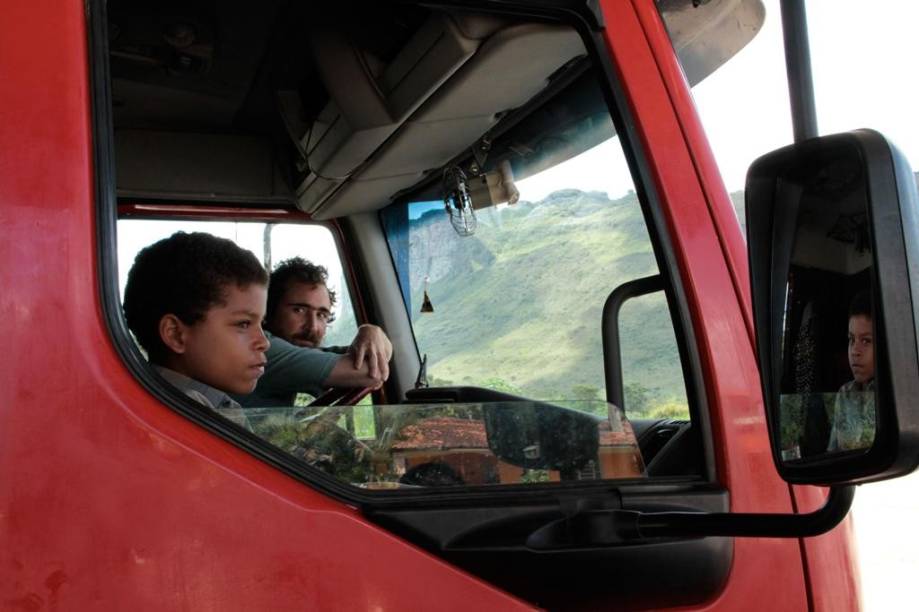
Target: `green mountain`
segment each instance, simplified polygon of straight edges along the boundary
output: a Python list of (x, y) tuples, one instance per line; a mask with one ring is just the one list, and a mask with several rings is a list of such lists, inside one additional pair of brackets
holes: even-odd
[[(641, 210), (634, 192), (612, 201), (603, 193), (572, 190), (557, 191), (539, 202), (520, 201), (517, 205), (479, 210), (477, 233), (464, 239), (454, 232), (443, 210), (433, 210), (410, 222), (410, 274), (412, 317), (419, 349), (428, 355), (428, 371), (433, 383), (483, 386), (542, 399), (593, 399), (605, 396), (601, 328), (603, 306), (610, 293), (625, 282), (658, 273)], [(629, 413), (682, 414), (686, 404), (682, 373), (665, 300), (660, 293), (627, 301), (619, 320), (626, 402)], [(742, 228), (745, 232), (744, 192), (738, 191), (729, 194)], [(434, 313), (420, 314), (426, 280)]]
[[(477, 232), (463, 239), (454, 232), (442, 210), (431, 211), (410, 223), (412, 315), (419, 347), (429, 358), (429, 371), (436, 383), (471, 384), (508, 390), (543, 399), (591, 399), (601, 397), (604, 384), (601, 331), (603, 305), (610, 293), (624, 282), (656, 274), (657, 268), (636, 194), (610, 201), (605, 194), (566, 190), (556, 192), (539, 202), (521, 202), (516, 205), (479, 211)], [(625, 384), (636, 403), (686, 403), (681, 371), (664, 298), (661, 293), (628, 301), (620, 318)], [(419, 313), (426, 278), (434, 313)]]

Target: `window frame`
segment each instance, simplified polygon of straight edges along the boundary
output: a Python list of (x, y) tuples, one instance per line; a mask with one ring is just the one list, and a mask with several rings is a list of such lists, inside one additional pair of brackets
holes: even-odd
[[(153, 212), (158, 205), (170, 209), (177, 218), (217, 218), (226, 221), (229, 210), (240, 220), (297, 219), (317, 224), (304, 213), (283, 209), (247, 208), (236, 205), (147, 202), (140, 200), (119, 200), (115, 188), (115, 157), (111, 86), (108, 61), (107, 26), (104, 1), (93, 0), (88, 20), (96, 206), (97, 279), (103, 318), (116, 350), (133, 377), (155, 398), (194, 423), (324, 494), (367, 510), (411, 506), (417, 509), (430, 505), (492, 503), (497, 496), (504, 502), (523, 499), (539, 502), (554, 501), (560, 495), (606, 491), (619, 487), (616, 481), (577, 482), (570, 483), (466, 489), (447, 493), (364, 491), (343, 483), (299, 460), (201, 406), (161, 380), (131, 340), (121, 309), (117, 271), (117, 221), (124, 206), (125, 216)], [(667, 280), (669, 306), (679, 347), (685, 348), (689, 359), (683, 361), (690, 405), (696, 407), (692, 420), (700, 427), (706, 469), (701, 479), (654, 480), (654, 491), (702, 492), (717, 482), (711, 428), (700, 363), (688, 305), (656, 189), (626, 97), (598, 27), (603, 19), (588, 6), (574, 10), (565, 2), (535, 6), (503, 8), (509, 13), (568, 23), (579, 33), (594, 67), (631, 172), (661, 276)], [(362, 322), (373, 308), (373, 295), (363, 295), (358, 289), (362, 261), (352, 258), (338, 222), (330, 222), (348, 280), (357, 320)], [(437, 6), (496, 11), (488, 2), (442, 3)]]
[(662, 202), (632, 110), (626, 102), (628, 98), (609, 53), (599, 53), (607, 48), (602, 32), (595, 30), (586, 31), (580, 30), (590, 57), (599, 74), (599, 84), (606, 98), (608, 108), (630, 170), (658, 265), (658, 273), (664, 281), (666, 297), (681, 361), (692, 423), (699, 428), (703, 460), (703, 480), (712, 485), (721, 486), (718, 476), (710, 404), (704, 378), (701, 358), (690, 306), (668, 225), (664, 215)]
[[(110, 335), (119, 354), (131, 373), (148, 392), (168, 408), (307, 485), (338, 500), (354, 503), (353, 495), (347, 494), (354, 488), (315, 468), (306, 464), (242, 427), (223, 418), (213, 411), (202, 406), (162, 379), (149, 364), (132, 339), (122, 313), (118, 284), (117, 222), (123, 219), (178, 220), (226, 222), (267, 222), (322, 226), (329, 230), (335, 244), (358, 325), (366, 321), (367, 306), (355, 280), (354, 265), (343, 246), (342, 232), (337, 222), (313, 220), (303, 212), (285, 209), (248, 208), (235, 205), (210, 204), (197, 206), (181, 202), (146, 201), (141, 198), (115, 198), (115, 214), (105, 243), (112, 246), (106, 249), (100, 235), (100, 282), (102, 286), (103, 305), (109, 315), (113, 308), (117, 315), (105, 317)], [(375, 403), (385, 403), (385, 389), (375, 393)], [(110, 279), (106, 288), (106, 276)]]
[[(642, 216), (655, 264), (657, 268), (654, 274), (646, 277), (630, 279), (612, 288), (605, 298), (602, 308), (599, 333), (603, 346), (598, 356), (603, 362), (603, 378), (600, 382), (604, 384), (606, 401), (627, 409), (620, 396), (624, 390), (623, 367), (619, 328), (619, 308), (633, 298), (662, 293), (666, 302), (677, 351), (677, 357), (682, 378), (682, 390), (686, 398), (688, 411), (692, 417), (697, 411), (693, 403), (695, 399), (692, 387), (695, 383), (691, 378), (687, 361), (690, 357), (686, 343), (678, 328), (678, 322), (674, 315), (673, 289), (668, 282), (668, 278), (661, 270), (654, 235), (654, 229), (647, 224), (644, 205), (639, 201)], [(405, 194), (389, 206), (378, 211), (379, 220), (397, 278), (414, 344), (420, 360), (419, 340), (407, 297), (416, 287), (402, 285), (403, 277), (408, 274), (408, 269), (402, 269), (397, 262), (396, 249), (387, 232), (391, 227), (386, 218), (388, 210), (402, 208), (407, 212), (413, 204), (434, 201), (434, 197), (431, 193), (432, 184), (428, 183), (423, 187)], [(658, 285), (653, 291), (622, 297), (616, 304), (615, 310), (611, 305), (622, 289), (638, 284), (644, 285), (655, 278)], [(534, 398), (540, 401), (551, 402), (553, 398)], [(407, 229), (400, 226), (397, 231), (407, 231)], [(656, 420), (649, 417), (645, 421)]]

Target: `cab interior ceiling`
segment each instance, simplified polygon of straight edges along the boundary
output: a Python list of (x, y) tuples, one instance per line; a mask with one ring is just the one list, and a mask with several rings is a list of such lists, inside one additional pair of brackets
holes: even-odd
[[(599, 84), (588, 66), (585, 47), (573, 27), (551, 22), (394, 3), (343, 0), (315, 9), (315, 3), (266, 0), (255, 5), (237, 0), (183, 2), (109, 0), (108, 13), (117, 192), (125, 200), (165, 200), (221, 204), (237, 202), (268, 207), (298, 208), (321, 220), (383, 208), (397, 196), (440, 177), (445, 164), (472, 160), (472, 151), (486, 136), (492, 143), (485, 170), (508, 158), (518, 179), (571, 156), (614, 134)], [(749, 40), (737, 35), (720, 47), (698, 33), (715, 15), (688, 11), (693, 0), (662, 0), (665, 18), (685, 43), (674, 41), (679, 52), (695, 60), (688, 72), (691, 81), (699, 81)], [(724, 14), (747, 11), (760, 0), (710, 2)]]

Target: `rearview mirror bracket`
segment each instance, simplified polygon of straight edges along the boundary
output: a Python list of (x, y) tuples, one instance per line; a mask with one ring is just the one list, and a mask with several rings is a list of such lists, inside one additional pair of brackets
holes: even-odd
[(629, 543), (644, 539), (688, 537), (759, 537), (792, 538), (812, 537), (825, 533), (840, 523), (849, 511), (854, 497), (854, 486), (832, 487), (824, 506), (815, 512), (802, 514), (720, 513), (683, 512), (645, 512), (625, 510), (594, 510), (553, 521), (537, 529), (527, 538), (526, 546), (534, 550), (552, 550), (598, 546), (611, 546)]

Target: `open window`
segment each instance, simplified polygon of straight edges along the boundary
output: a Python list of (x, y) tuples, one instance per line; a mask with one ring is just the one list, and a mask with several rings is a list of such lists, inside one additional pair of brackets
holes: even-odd
[(291, 258), (298, 257), (321, 264), (329, 271), (328, 287), (336, 294), (336, 302), (333, 306), (332, 317), (325, 339), (327, 345), (347, 345), (356, 332), (357, 324), (349, 287), (334, 235), (327, 226), (315, 224), (233, 220), (231, 215), (224, 221), (168, 218), (156, 217), (150, 209), (142, 217), (134, 207), (124, 207), (125, 214), (118, 222), (118, 251), (119, 291), (123, 294), (128, 272), (137, 253), (143, 248), (176, 232), (203, 232), (232, 240), (242, 247), (256, 254), (267, 270), (273, 269), (274, 265)]

